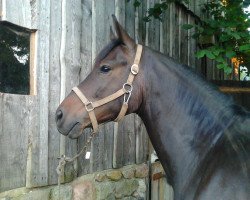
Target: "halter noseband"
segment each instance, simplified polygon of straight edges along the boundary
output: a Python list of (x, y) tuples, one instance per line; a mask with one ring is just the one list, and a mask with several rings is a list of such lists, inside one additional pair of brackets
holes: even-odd
[(98, 124), (94, 110), (94, 109), (112, 101), (123, 95), (124, 95), (124, 99), (123, 104), (119, 113), (117, 117), (114, 121), (120, 121), (125, 115), (127, 111), (128, 107), (128, 102), (131, 96), (131, 95), (133, 88), (132, 84), (135, 76), (138, 74), (139, 70), (139, 65), (142, 52), (142, 45), (138, 44), (137, 47), (136, 53), (133, 65), (131, 67), (130, 73), (129, 75), (126, 83), (124, 83), (122, 88), (116, 92), (104, 98), (94, 102), (89, 101), (85, 96), (79, 89), (77, 86), (72, 89), (82, 102), (85, 106), (85, 108), (89, 115), (92, 125), (94, 133), (98, 131)]

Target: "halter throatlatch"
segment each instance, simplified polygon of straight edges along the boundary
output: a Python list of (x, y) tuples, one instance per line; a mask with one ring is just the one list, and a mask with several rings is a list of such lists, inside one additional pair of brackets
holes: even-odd
[(131, 67), (130, 73), (129, 75), (126, 83), (124, 83), (122, 88), (116, 92), (100, 100), (93, 102), (89, 101), (78, 87), (75, 87), (72, 89), (82, 102), (85, 106), (86, 111), (88, 112), (92, 125), (93, 129), (93, 133), (98, 131), (98, 124), (94, 110), (94, 109), (112, 101), (123, 95), (124, 95), (124, 99), (123, 104), (119, 113), (117, 117), (114, 121), (118, 122), (119, 121), (124, 117), (127, 111), (128, 107), (128, 103), (132, 93), (133, 88), (132, 84), (135, 77), (138, 74), (139, 70), (139, 65), (142, 52), (142, 45), (137, 44), (137, 48), (136, 53), (133, 65)]

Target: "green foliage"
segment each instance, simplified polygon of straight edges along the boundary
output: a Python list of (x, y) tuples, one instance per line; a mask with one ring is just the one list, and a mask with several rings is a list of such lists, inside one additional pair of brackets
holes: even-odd
[[(166, 11), (170, 3), (176, 2), (183, 3), (181, 2), (188, 3), (188, 0), (166, 0), (159, 3), (155, 3), (153, 7), (148, 9), (147, 14), (143, 19), (146, 23), (147, 22), (151, 21), (151, 18), (160, 19), (158, 20), (162, 21), (162, 15), (164, 11)], [(140, 3), (144, 0), (134, 0), (134, 6), (136, 7), (138, 7), (142, 4)], [(131, 0), (126, 0), (129, 1)]]
[[(220, 0), (213, 0), (201, 6), (202, 12), (205, 16), (203, 20), (201, 19), (198, 24), (185, 24), (181, 26), (185, 30), (191, 30), (192, 38), (196, 39), (199, 43), (201, 48), (196, 54), (197, 58), (202, 58), (206, 56), (210, 59), (216, 61), (218, 69), (223, 69), (226, 74), (231, 73), (232, 71), (230, 66), (228, 60), (234, 57), (236, 57), (240, 60), (246, 63), (250, 63), (250, 32), (246, 29), (250, 28), (250, 13), (244, 12), (244, 8), (250, 7), (250, 0), (227, 0), (225, 4)], [(167, 9), (169, 4), (173, 2), (183, 2), (188, 3), (188, 0), (184, 1), (178, 0), (167, 0), (160, 3), (156, 3), (153, 7), (148, 10), (147, 15), (143, 18), (146, 22), (150, 21), (152, 17), (157, 19), (162, 20), (162, 13)], [(135, 0), (135, 6), (140, 6), (141, 2), (140, 0)]]
[[(203, 12), (208, 16), (197, 25), (191, 25), (183, 27), (189, 29), (194, 29), (193, 37), (202, 43), (200, 43), (202, 50), (197, 52), (197, 57), (200, 58), (207, 56), (208, 58), (217, 62), (217, 69), (224, 69), (224, 73), (230, 73), (232, 72), (231, 68), (228, 63), (228, 59), (235, 57), (244, 62), (249, 57), (250, 45), (250, 34), (247, 30), (250, 26), (249, 14), (243, 11), (244, 6), (250, 6), (250, 1), (234, 0), (228, 0), (226, 4), (222, 4), (220, 0), (215, 0), (203, 5)], [(213, 38), (213, 41), (208, 42), (204, 42), (203, 38)]]

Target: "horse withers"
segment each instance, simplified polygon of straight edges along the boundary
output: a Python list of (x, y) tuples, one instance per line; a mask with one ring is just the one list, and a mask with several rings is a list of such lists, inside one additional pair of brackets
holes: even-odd
[(148, 134), (166, 173), (168, 181), (174, 189), (174, 199), (179, 200), (199, 199), (206, 200), (245, 200), (250, 199), (250, 113), (234, 103), (231, 98), (221, 93), (214, 87), (197, 75), (188, 67), (179, 64), (174, 60), (147, 47), (138, 46), (129, 36), (113, 15), (116, 37), (112, 36), (111, 42), (100, 52), (95, 61), (92, 72), (68, 95), (58, 108), (56, 112), (56, 121), (58, 130), (71, 138), (78, 138), (84, 128), (93, 126), (94, 130), (98, 130), (98, 124), (121, 119), (125, 114), (136, 113), (141, 117), (147, 129)]

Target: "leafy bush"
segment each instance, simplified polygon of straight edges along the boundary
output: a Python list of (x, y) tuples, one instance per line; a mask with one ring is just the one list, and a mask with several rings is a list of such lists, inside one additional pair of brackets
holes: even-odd
[[(247, 28), (250, 28), (250, 13), (243, 10), (250, 6), (250, 0), (214, 0), (200, 6), (204, 15), (204, 19), (200, 19), (199, 24), (185, 24), (181, 27), (186, 30), (192, 30), (192, 38), (196, 39), (199, 43), (201, 48), (196, 54), (197, 58), (207, 57), (212, 60), (216, 61), (218, 69), (223, 69), (226, 74), (232, 73), (232, 69), (230, 66), (229, 60), (236, 57), (241, 62), (246, 63), (250, 63), (250, 33)], [(148, 9), (147, 13), (143, 20), (147, 22), (151, 20), (152, 17), (162, 21), (162, 14), (167, 9), (169, 4), (175, 2), (183, 3), (188, 3), (190, 0), (167, 0), (160, 3), (156, 3), (152, 8)], [(140, 0), (134, 0), (134, 6), (136, 7), (140, 6), (141, 2)]]

